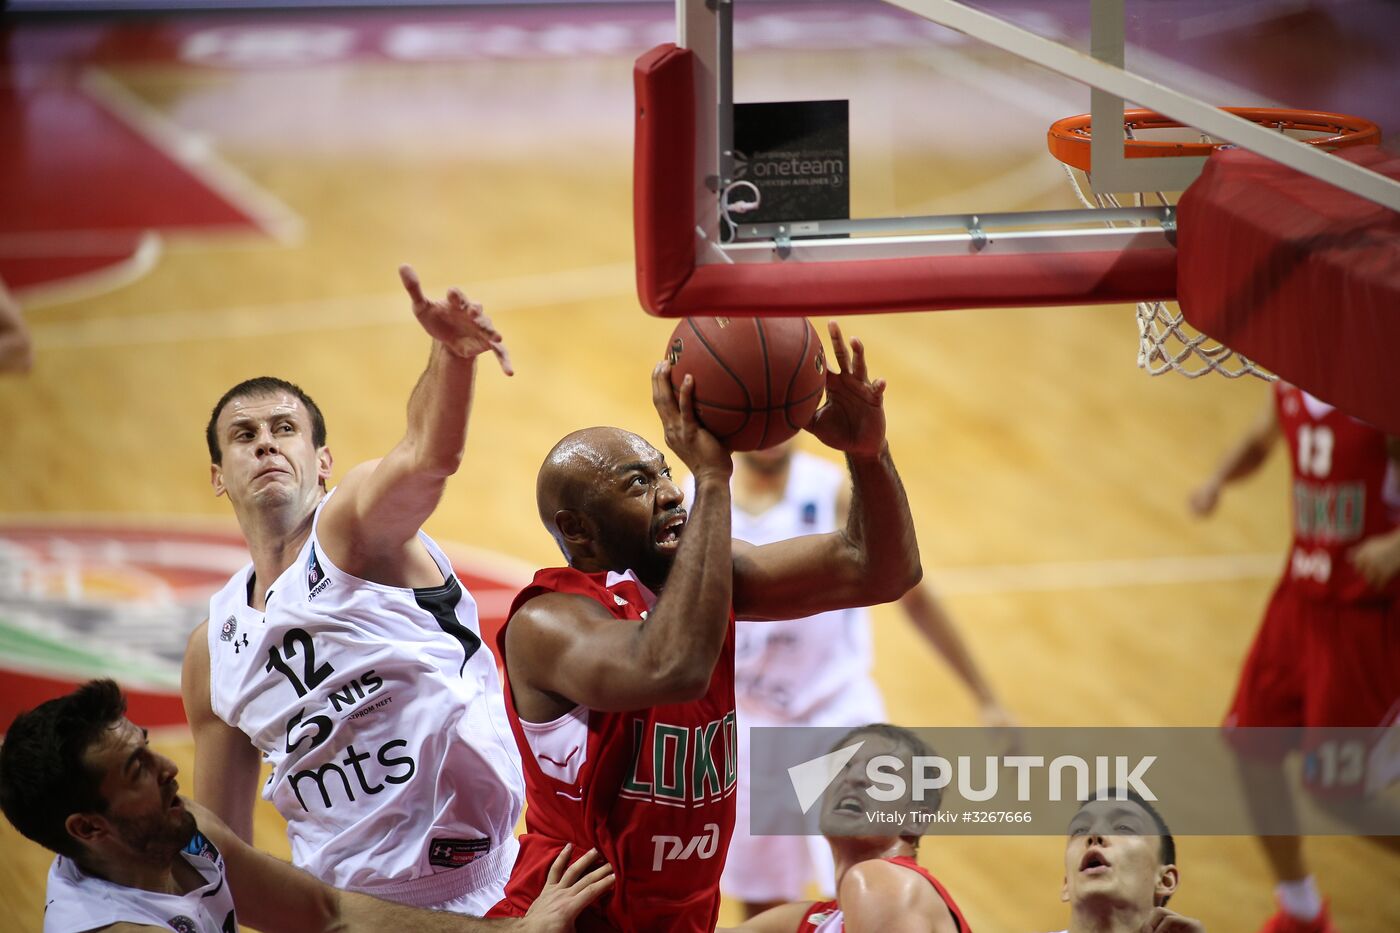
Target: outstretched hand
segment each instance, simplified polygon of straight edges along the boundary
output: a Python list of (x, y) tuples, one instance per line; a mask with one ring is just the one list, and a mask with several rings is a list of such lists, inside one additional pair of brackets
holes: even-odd
[(574, 929), (574, 921), (580, 913), (614, 884), (613, 867), (605, 863), (591, 871), (587, 870), (597, 855), (596, 849), (590, 850), (572, 863), (567, 864), (573, 846), (566, 844), (552, 864), (545, 885), (530, 907), (521, 925), (533, 933), (564, 933)]
[(653, 402), (662, 422), (665, 442), (697, 478), (705, 471), (719, 472), (727, 480), (733, 469), (730, 453), (699, 421), (694, 410), (694, 378), (689, 373), (684, 377), (678, 393), (671, 383), (671, 361), (663, 360), (655, 366), (652, 376)]
[(837, 322), (829, 321), (828, 326), (832, 342), (832, 360), (837, 366), (828, 365), (826, 380), (826, 399), (806, 428), (826, 446), (855, 455), (878, 455), (884, 445), (886, 424), (882, 398), (886, 387), (885, 379), (868, 379), (863, 343), (857, 338), (852, 338), (849, 352)]
[(454, 287), (448, 291), (446, 300), (430, 300), (424, 295), (416, 272), (406, 264), (399, 267), (400, 278), (413, 303), (413, 313), (425, 331), (454, 354), (464, 359), (472, 359), (488, 351), (495, 354), (503, 372), (508, 376), (513, 375), (513, 369), (502, 336), (484, 313), (481, 304), (470, 302), (460, 290)]

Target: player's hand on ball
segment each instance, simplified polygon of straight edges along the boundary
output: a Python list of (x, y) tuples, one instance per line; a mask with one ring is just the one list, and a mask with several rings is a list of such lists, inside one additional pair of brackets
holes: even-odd
[(1140, 929), (1140, 933), (1205, 933), (1205, 926), (1198, 920), (1180, 915), (1163, 907), (1156, 907)]
[(698, 481), (703, 472), (717, 473), (727, 480), (733, 468), (730, 452), (699, 422), (694, 410), (694, 378), (686, 374), (678, 392), (672, 385), (670, 375), (672, 364), (668, 359), (656, 364), (652, 376), (653, 401), (662, 422), (666, 445), (686, 464)]
[(590, 850), (572, 863), (567, 863), (573, 847), (566, 844), (551, 866), (546, 883), (525, 916), (521, 927), (534, 933), (564, 933), (574, 929), (574, 920), (583, 910), (614, 884), (614, 869), (606, 863), (588, 872), (598, 853)]
[(488, 351), (494, 353), (504, 373), (509, 376), (514, 373), (503, 338), (483, 311), (480, 304), (472, 302), (457, 288), (450, 289), (445, 300), (431, 300), (425, 297), (416, 272), (408, 264), (399, 267), (400, 278), (412, 301), (413, 313), (425, 331), (454, 354), (464, 359), (472, 359)]
[(880, 454), (885, 438), (885, 414), (883, 408), (883, 396), (886, 386), (884, 379), (869, 380), (863, 344), (858, 338), (852, 338), (849, 352), (839, 326), (834, 320), (828, 323), (832, 344), (832, 360), (837, 366), (827, 366), (825, 403), (817, 411), (807, 429), (827, 446), (856, 455), (874, 456)]

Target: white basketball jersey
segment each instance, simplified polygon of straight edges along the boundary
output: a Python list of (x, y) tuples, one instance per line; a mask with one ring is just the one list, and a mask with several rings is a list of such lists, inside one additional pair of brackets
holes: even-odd
[(80, 933), (122, 922), (171, 930), (177, 933), (236, 933), (237, 927), (232, 896), (225, 881), (223, 860), (216, 849), (206, 843), (205, 850), (211, 857), (180, 853), (206, 882), (183, 896), (163, 894), (120, 885), (86, 874), (70, 859), (59, 855), (52, 863), (47, 880), (43, 933)]
[[(815, 710), (837, 704), (855, 680), (868, 678), (873, 656), (867, 609), (855, 608), (824, 613), (808, 618), (777, 622), (739, 621), (736, 626), (735, 680), (737, 709), (755, 722), (807, 721)], [(735, 538), (759, 545), (805, 535), (836, 531), (836, 504), (839, 490), (850, 481), (847, 472), (819, 458), (795, 450), (790, 463), (788, 480), (782, 500), (760, 515), (751, 515), (736, 506), (732, 510), (732, 533)], [(687, 481), (687, 498), (693, 498), (693, 479)]]
[[(324, 554), (314, 527), (293, 564), (268, 589), (265, 614), (250, 608), (251, 563), (210, 600), (211, 707), (220, 718), (247, 734), (274, 768), (262, 791), (287, 821), (293, 862), (330, 884), (420, 906), (440, 904), (507, 877), (517, 848), (513, 833), (523, 800), (523, 775), (506, 717), (495, 659), (480, 637), (475, 601), (454, 576), (448, 559), (426, 535), (418, 533), (447, 582), (432, 589), (406, 589), (368, 582), (340, 571)], [(330, 495), (317, 508), (316, 522)]]

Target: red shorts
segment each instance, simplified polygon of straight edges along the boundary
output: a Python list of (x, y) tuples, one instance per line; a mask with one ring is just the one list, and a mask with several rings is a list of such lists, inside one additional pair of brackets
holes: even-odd
[[(1260, 629), (1246, 659), (1231, 707), (1224, 722), (1226, 727), (1374, 727), (1394, 724), (1400, 711), (1400, 602), (1349, 604), (1313, 600), (1296, 594), (1284, 580), (1273, 593)], [(1310, 751), (1313, 743), (1304, 737), (1303, 746)], [(1261, 752), (1269, 746), (1250, 743)]]

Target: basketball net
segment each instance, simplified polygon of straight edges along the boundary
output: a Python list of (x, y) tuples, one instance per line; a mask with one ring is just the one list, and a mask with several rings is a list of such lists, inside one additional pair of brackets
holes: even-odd
[[(1249, 375), (1272, 382), (1278, 378), (1242, 355), (1200, 333), (1186, 323), (1182, 314), (1162, 301), (1140, 302), (1136, 305), (1139, 339), (1137, 366), (1154, 376), (1174, 371), (1192, 379), (1214, 372), (1231, 379)], [(1148, 196), (1142, 193), (1132, 195), (1132, 205), (1125, 205), (1116, 194), (1093, 194), (1087, 175), (1071, 166), (1062, 163), (1076, 196), (1086, 208), (1111, 208), (1148, 205)], [(1152, 196), (1162, 207), (1171, 205), (1164, 192), (1155, 192)]]

